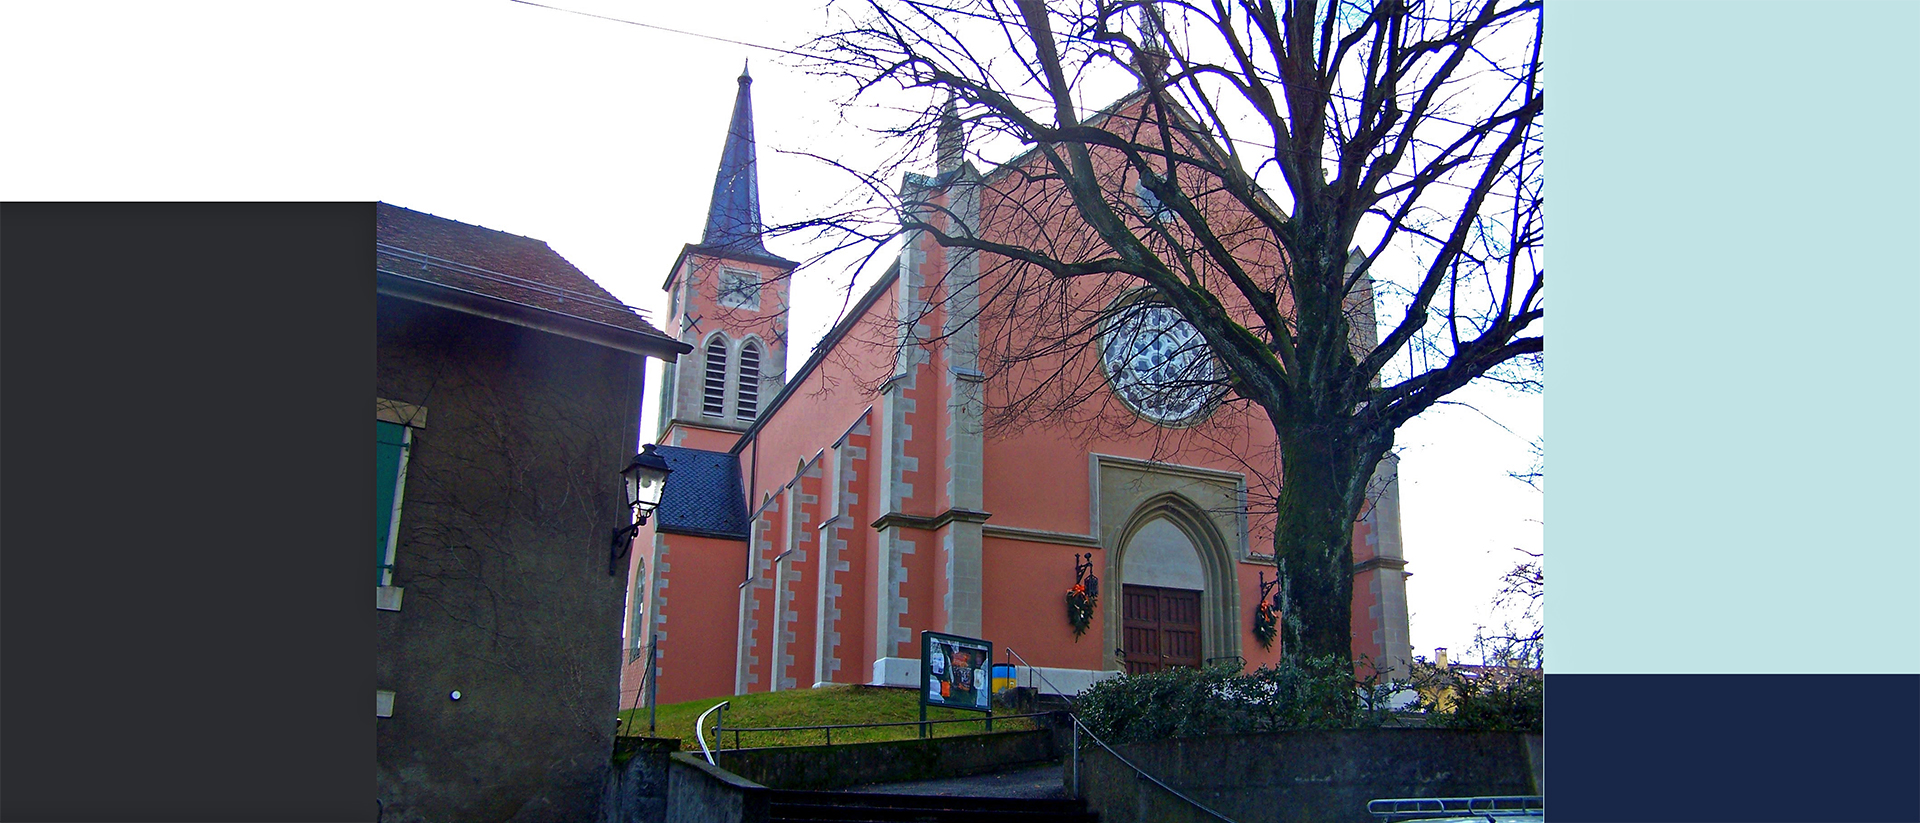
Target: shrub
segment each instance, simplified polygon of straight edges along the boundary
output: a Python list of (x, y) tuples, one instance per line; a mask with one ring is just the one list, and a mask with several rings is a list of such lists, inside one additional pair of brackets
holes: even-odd
[[(1461, 667), (1442, 669), (1416, 661), (1412, 681), (1384, 682), (1364, 660), (1356, 668), (1330, 656), (1285, 662), (1246, 673), (1231, 665), (1194, 669), (1181, 668), (1102, 680), (1075, 701), (1081, 722), (1107, 743), (1114, 744), (1191, 736), (1295, 730), (1373, 728), (1394, 720), (1415, 725), (1486, 731), (1541, 732), (1544, 689), (1539, 670), (1524, 668)], [(1418, 689), (1417, 718), (1391, 711), (1401, 694)]]
[(1385, 716), (1384, 710), (1374, 710), (1375, 700), (1362, 700), (1362, 691), (1372, 694), (1376, 685), (1370, 680), (1357, 682), (1351, 668), (1331, 656), (1286, 662), (1243, 674), (1237, 666), (1215, 666), (1200, 670), (1182, 668), (1103, 680), (1075, 701), (1081, 721), (1100, 738), (1112, 744), (1188, 736), (1307, 729), (1359, 728), (1379, 725)]
[[(1472, 672), (1453, 670), (1429, 670), (1430, 684), (1423, 692), (1420, 709), (1428, 713), (1431, 723), (1440, 727), (1492, 731), (1518, 731), (1540, 733), (1543, 729), (1544, 683), (1538, 669), (1511, 668)], [(1447, 697), (1443, 703), (1438, 697), (1443, 694)]]

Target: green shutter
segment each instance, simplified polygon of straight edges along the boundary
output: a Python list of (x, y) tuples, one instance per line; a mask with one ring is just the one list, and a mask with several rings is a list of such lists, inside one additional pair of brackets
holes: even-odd
[(386, 582), (385, 572), (391, 567), (389, 539), (393, 532), (393, 524), (398, 502), (396, 498), (407, 446), (406, 426), (376, 420), (376, 492), (377, 524), (376, 587)]

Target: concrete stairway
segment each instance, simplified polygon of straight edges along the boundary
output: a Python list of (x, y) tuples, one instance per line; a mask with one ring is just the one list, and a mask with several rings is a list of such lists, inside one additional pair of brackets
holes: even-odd
[(1044, 823), (1098, 823), (1098, 816), (1086, 810), (1083, 801), (1073, 800), (776, 790), (771, 795), (769, 821), (806, 821), (810, 823)]

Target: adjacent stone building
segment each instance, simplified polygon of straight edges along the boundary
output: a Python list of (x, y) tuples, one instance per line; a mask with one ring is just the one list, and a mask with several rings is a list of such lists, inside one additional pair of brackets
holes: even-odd
[(627, 578), (610, 571), (614, 532), (630, 522), (619, 474), (637, 450), (645, 357), (671, 361), (689, 348), (664, 335), (539, 241), (379, 203), (377, 262), (376, 454), (378, 459), (376, 586), (377, 793), (384, 821), (565, 821), (597, 819), (614, 736), (620, 615)]

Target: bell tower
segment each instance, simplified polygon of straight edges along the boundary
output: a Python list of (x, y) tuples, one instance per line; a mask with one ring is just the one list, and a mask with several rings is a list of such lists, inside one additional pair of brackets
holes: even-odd
[(756, 419), (785, 385), (790, 274), (799, 264), (766, 251), (762, 236), (751, 98), (752, 79), (743, 66), (701, 242), (684, 246), (663, 286), (670, 296), (666, 327), (678, 339), (693, 346), (693, 351), (668, 366), (663, 388), (659, 443), (725, 451)]

